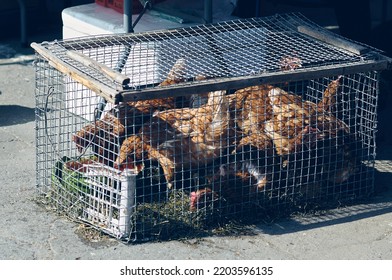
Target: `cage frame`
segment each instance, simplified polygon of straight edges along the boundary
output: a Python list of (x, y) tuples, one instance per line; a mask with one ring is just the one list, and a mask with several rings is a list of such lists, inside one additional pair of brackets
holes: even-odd
[[(281, 71), (261, 71), (247, 75), (228, 77), (220, 77), (198, 81), (194, 80), (188, 80), (178, 85), (172, 85), (160, 87), (132, 88), (128, 87), (129, 77), (121, 73), (121, 67), (112, 69), (85, 56), (81, 55), (76, 51), (84, 48), (93, 46), (98, 48), (119, 44), (112, 42), (113, 35), (103, 35), (62, 41), (35, 43), (31, 45), (40, 59), (46, 60), (51, 67), (95, 93), (106, 101), (114, 105), (124, 102), (154, 99), (160, 97), (175, 97), (214, 91), (223, 89), (228, 90), (242, 88), (264, 84), (279, 84), (287, 82), (298, 82), (329, 77), (352, 75), (365, 72), (377, 72), (391, 68), (392, 60), (373, 48), (341, 37), (304, 20), (301, 15), (294, 14), (294, 17), (300, 17), (300, 25), (294, 24), (294, 32), (342, 50), (359, 58), (354, 61), (336, 63), (324, 65), (314, 65), (299, 68), (294, 71), (289, 70)], [(120, 174), (115, 170), (116, 180), (123, 182), (125, 189), (122, 196), (128, 196), (117, 209), (124, 212), (117, 221), (110, 218), (104, 227), (93, 223), (88, 215), (105, 221), (106, 217), (100, 218), (100, 214), (88, 209), (87, 218), (80, 219), (120, 239), (130, 240), (134, 241), (139, 240), (138, 233), (133, 234), (131, 224), (131, 210), (134, 205), (134, 197), (135, 174)], [(208, 36), (213, 34), (214, 30), (235, 31), (237, 27), (231, 27), (236, 21), (218, 23), (180, 29), (155, 31), (150, 32), (114, 35), (119, 41), (141, 43), (151, 40), (164, 40), (179, 36), (192, 36), (200, 32)], [(105, 83), (86, 74), (76, 66), (84, 66), (113, 82)], [(247, 19), (238, 21), (244, 25), (251, 22), (253, 27), (262, 22), (256, 19)], [(102, 173), (92, 171), (91, 176), (102, 176)], [(280, 14), (271, 18), (277, 21), (280, 19)], [(91, 166), (91, 170), (102, 168), (99, 166)], [(59, 46), (61, 55), (56, 51)], [(372, 133), (376, 132), (375, 127)], [(67, 61), (63, 60), (66, 56)]]

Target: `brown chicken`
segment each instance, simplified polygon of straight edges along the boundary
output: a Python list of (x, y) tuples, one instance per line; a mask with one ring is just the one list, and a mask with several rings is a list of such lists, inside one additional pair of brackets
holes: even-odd
[(209, 180), (210, 187), (193, 191), (190, 195), (190, 210), (193, 211), (219, 201), (225, 201), (225, 203), (232, 205), (249, 202), (257, 202), (258, 195), (263, 192), (266, 188), (272, 184), (272, 174), (274, 170), (274, 156), (273, 145), (271, 141), (266, 135), (260, 133), (258, 134), (252, 134), (241, 139), (235, 149), (231, 154), (231, 160), (225, 164), (221, 164)]
[(231, 140), (230, 137), (234, 134), (233, 127), (229, 112), (228, 103), (225, 96), (226, 92), (224, 91), (217, 91), (208, 93), (208, 100), (206, 104), (198, 108), (186, 108), (167, 110), (154, 113), (154, 116), (166, 122), (174, 129), (181, 133), (183, 137), (191, 137), (192, 141), (195, 145), (193, 152), (195, 156), (204, 162), (208, 162), (216, 158), (221, 155), (221, 150), (228, 145)]
[(74, 134), (72, 137), (73, 142), (75, 142), (77, 149), (81, 153), (90, 146), (100, 162), (108, 165), (112, 165), (118, 151), (117, 142), (123, 140), (121, 139), (125, 134), (127, 129), (126, 126), (126, 117), (134, 109), (126, 104), (120, 104), (105, 114), (103, 118), (96, 121), (85, 126)]
[(174, 177), (174, 169), (176, 165), (182, 163), (186, 164), (193, 161), (191, 152), (189, 152), (191, 141), (190, 137), (183, 137), (163, 121), (153, 117), (146, 125), (141, 128), (138, 134), (129, 136), (122, 144), (119, 155), (115, 162), (115, 168), (124, 169), (131, 169), (138, 173), (144, 169), (144, 162), (149, 159), (157, 161), (163, 170), (169, 189)]
[(264, 130), (264, 124), (266, 120), (272, 118), (272, 107), (269, 101), (268, 93), (273, 87), (269, 85), (261, 85), (259, 86), (253, 86), (238, 90), (233, 94), (228, 95), (228, 99), (230, 104), (230, 111), (234, 114), (233, 118), (234, 118), (239, 129), (241, 129), (244, 134), (248, 135), (252, 133), (252, 132), (257, 133)]
[[(168, 98), (146, 100), (124, 103), (117, 105), (103, 116), (103, 118), (98, 120), (85, 126), (74, 134), (72, 139), (80, 153), (88, 147), (92, 147), (93, 152), (97, 155), (98, 160), (108, 165), (112, 165), (118, 153), (117, 143), (122, 142), (125, 135), (135, 134), (145, 120), (151, 116), (156, 110), (170, 109), (175, 107), (175, 100), (172, 96)], [(184, 80), (185, 68), (185, 59), (179, 59), (173, 66), (166, 79), (158, 86), (165, 86), (179, 83)]]
[(267, 85), (261, 85), (244, 88), (226, 96), (229, 103), (229, 107), (233, 123), (239, 131), (237, 135), (240, 139), (230, 154), (228, 162), (220, 165), (218, 169), (213, 172), (212, 176), (208, 179), (210, 187), (194, 190), (190, 195), (190, 211), (194, 211), (212, 204), (224, 201), (230, 204), (237, 204), (254, 198), (270, 183), (272, 174), (273, 149), (273, 145), (271, 141), (264, 133), (264, 122), (272, 117), (272, 108), (268, 99), (268, 91), (274, 87)]
[(339, 183), (346, 181), (354, 172), (356, 163), (356, 157), (352, 150), (353, 137), (347, 124), (335, 117), (331, 112), (332, 108), (335, 104), (335, 96), (341, 81), (342, 77), (340, 77), (329, 84), (323, 94), (323, 98), (318, 104), (308, 101), (303, 101), (301, 97), (287, 92), (278, 88), (271, 89), (268, 94), (272, 106), (273, 114), (273, 118), (265, 123), (265, 132), (273, 141), (277, 154), (283, 156), (284, 162), (284, 166), (288, 164), (287, 160), (297, 162), (303, 157), (307, 156), (308, 162), (315, 161), (310, 165), (318, 165), (325, 171), (319, 171), (320, 176), (328, 177), (329, 181)]
[(315, 141), (329, 137), (336, 137), (340, 130), (349, 133), (348, 126), (343, 122), (332, 115), (330, 110), (335, 105), (335, 95), (340, 84), (341, 77), (332, 81), (324, 91), (322, 100), (317, 104), (309, 101), (305, 101), (298, 95), (288, 93), (282, 89), (278, 88), (273, 88), (267, 93), (272, 106), (273, 116), (265, 125), (267, 134), (273, 139), (278, 154), (283, 155), (292, 153), (303, 144), (309, 147), (315, 144)]
[(340, 76), (336, 79), (329, 83), (323, 94), (322, 100), (317, 104), (320, 113), (321, 112), (325, 112), (334, 113), (334, 108), (336, 104), (336, 94), (339, 87), (341, 83), (342, 79), (343, 76)]
[(121, 147), (120, 154), (115, 163), (115, 167), (122, 168), (130, 163), (138, 167), (134, 162), (139, 159), (145, 160), (150, 159), (157, 160), (162, 168), (169, 188), (173, 187), (172, 186), (176, 168), (188, 168), (201, 166), (205, 166), (220, 156), (222, 152), (227, 146), (230, 139), (227, 134), (230, 132), (230, 121), (229, 114), (225, 97), (225, 91), (217, 91), (209, 93), (208, 103), (199, 108), (187, 108), (167, 110), (155, 113), (151, 124), (142, 127), (141, 131), (136, 135), (130, 137), (124, 141)]

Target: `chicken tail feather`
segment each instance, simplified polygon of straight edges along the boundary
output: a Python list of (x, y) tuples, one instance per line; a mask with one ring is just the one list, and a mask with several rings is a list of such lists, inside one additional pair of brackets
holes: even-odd
[(321, 101), (317, 104), (318, 108), (323, 110), (327, 112), (331, 112), (334, 105), (335, 105), (336, 101), (336, 94), (341, 82), (341, 80), (343, 76), (339, 76), (336, 80), (334, 80), (328, 85), (323, 94), (323, 97)]

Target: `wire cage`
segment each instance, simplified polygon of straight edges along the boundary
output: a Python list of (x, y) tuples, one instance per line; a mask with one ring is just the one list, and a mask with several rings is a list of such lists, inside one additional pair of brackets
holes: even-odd
[(346, 39), (323, 29), (299, 14), (285, 14), (262, 18), (244, 19), (172, 30), (90, 37), (32, 44), (36, 52), (36, 128), (37, 174), (36, 183), (39, 197), (54, 208), (120, 239), (134, 241), (186, 235), (226, 221), (300, 209), (305, 205), (333, 205), (338, 201), (351, 200), (371, 195), (374, 187), (375, 136), (377, 125), (377, 102), (379, 73), (390, 66), (390, 60), (375, 49)]

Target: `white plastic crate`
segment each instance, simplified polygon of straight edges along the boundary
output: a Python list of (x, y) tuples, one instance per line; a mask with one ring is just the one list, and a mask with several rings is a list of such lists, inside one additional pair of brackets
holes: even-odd
[(104, 231), (121, 239), (129, 238), (131, 233), (131, 219), (135, 204), (136, 175), (126, 171), (122, 172), (110, 168), (104, 165), (94, 164), (85, 165), (86, 171), (85, 175), (88, 186), (88, 190), (83, 198), (86, 202), (87, 206), (83, 209), (83, 213), (81, 219), (89, 223), (100, 225)]

